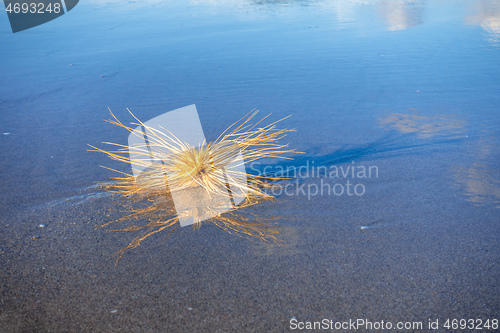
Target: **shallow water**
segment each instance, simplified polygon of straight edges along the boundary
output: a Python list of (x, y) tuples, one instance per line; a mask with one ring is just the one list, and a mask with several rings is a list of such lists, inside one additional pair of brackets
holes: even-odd
[[(374, 321), (418, 321), (499, 317), (500, 134), (500, 1), (197, 1), (87, 1), (56, 21), (12, 35), (4, 11), (0, 16), (1, 64), (0, 115), (1, 224), (0, 228), (1, 298), (0, 329), (10, 332), (43, 331), (288, 331), (292, 316), (301, 321), (368, 319)], [(270, 161), (246, 166), (253, 172), (302, 171), (288, 193), (278, 193), (275, 202), (262, 204), (261, 216), (280, 216), (282, 247), (244, 240), (207, 224), (195, 232), (190, 228), (178, 228), (166, 242), (162, 234), (125, 255), (115, 268), (113, 253), (126, 245), (135, 235), (105, 231), (94, 227), (120, 215), (113, 209), (115, 200), (92, 185), (115, 175), (100, 164), (127, 172), (129, 168), (87, 149), (106, 140), (126, 144), (128, 133), (103, 121), (109, 118), (108, 107), (123, 121), (131, 120), (126, 107), (143, 120), (195, 103), (206, 137), (210, 140), (255, 107), (274, 120), (291, 115), (282, 125), (297, 130), (286, 138), (291, 146), (305, 153), (289, 161)], [(358, 170), (372, 166), (378, 171), (371, 176), (359, 177)]]

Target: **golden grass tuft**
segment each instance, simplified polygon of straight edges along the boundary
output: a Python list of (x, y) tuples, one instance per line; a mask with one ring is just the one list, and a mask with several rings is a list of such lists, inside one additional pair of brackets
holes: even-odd
[[(106, 223), (100, 227), (105, 227), (129, 220), (135, 220), (143, 223), (113, 230), (118, 231), (143, 231), (119, 252), (117, 262), (126, 251), (137, 247), (148, 237), (161, 232), (167, 232), (165, 239), (179, 226), (179, 218), (194, 218), (194, 228), (199, 227), (202, 219), (212, 216), (204, 222), (213, 224), (228, 232), (245, 238), (256, 239), (271, 243), (280, 243), (276, 236), (279, 232), (273, 217), (265, 218), (253, 209), (256, 204), (275, 199), (265, 190), (277, 186), (284, 177), (270, 177), (249, 174), (244, 171), (244, 163), (250, 163), (265, 158), (291, 159), (286, 154), (298, 152), (279, 141), (293, 130), (276, 128), (277, 124), (285, 118), (266, 125), (261, 125), (270, 115), (252, 123), (259, 111), (252, 111), (226, 129), (216, 140), (194, 147), (180, 140), (167, 129), (149, 127), (138, 119), (128, 110), (138, 123), (131, 123), (132, 127), (123, 124), (110, 110), (112, 119), (106, 121), (123, 128), (137, 136), (136, 127), (140, 126), (149, 133), (147, 146), (130, 147), (115, 143), (103, 142), (116, 148), (109, 151), (91, 146), (93, 151), (104, 153), (114, 160), (131, 164), (144, 170), (139, 177), (112, 169), (123, 176), (111, 178), (111, 182), (101, 184), (105, 190), (118, 194), (125, 199), (124, 204), (127, 214), (120, 219)], [(175, 207), (172, 195), (183, 194), (189, 198), (205, 198), (204, 206), (186, 209)], [(227, 195), (228, 191), (233, 204), (227, 208)], [(134, 153), (135, 158), (131, 159), (129, 153)]]

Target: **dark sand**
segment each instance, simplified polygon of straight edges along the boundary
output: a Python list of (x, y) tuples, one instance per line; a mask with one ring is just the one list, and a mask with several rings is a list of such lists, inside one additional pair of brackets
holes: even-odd
[[(499, 35), (493, 22), (500, 19), (500, 3), (480, 0), (472, 7), (466, 3), (394, 5), (376, 1), (366, 5), (348, 2), (334, 6), (324, 2), (241, 2), (218, 5), (202, 2), (189, 6), (176, 2), (139, 3), (118, 2), (80, 4), (67, 15), (43, 26), (13, 35), (5, 14), (0, 14), (1, 63), (0, 112), (0, 210), (0, 332), (290, 332), (290, 320), (307, 321), (365, 319), (375, 322), (422, 322), (425, 330), (429, 319), (443, 324), (448, 319), (500, 319), (500, 236)], [(137, 234), (105, 231), (94, 227), (121, 216), (115, 209), (115, 198), (103, 194), (94, 184), (115, 174), (98, 166), (105, 165), (125, 171), (129, 168), (88, 150), (87, 144), (99, 145), (103, 140), (126, 144), (127, 133), (106, 123), (108, 106), (127, 122), (126, 106), (145, 121), (166, 111), (196, 103), (207, 138), (211, 139), (247, 112), (256, 107), (276, 118), (292, 114), (283, 124), (298, 131), (288, 137), (291, 146), (307, 153), (289, 164), (298, 168), (308, 161), (325, 166), (378, 166), (378, 177), (348, 180), (365, 185), (365, 195), (283, 195), (260, 208), (262, 216), (280, 215), (282, 246), (274, 246), (233, 236), (208, 223), (197, 230), (179, 227), (163, 244), (164, 235), (157, 235), (123, 256), (116, 267), (114, 254)], [(347, 180), (306, 177), (300, 184), (343, 183)]]

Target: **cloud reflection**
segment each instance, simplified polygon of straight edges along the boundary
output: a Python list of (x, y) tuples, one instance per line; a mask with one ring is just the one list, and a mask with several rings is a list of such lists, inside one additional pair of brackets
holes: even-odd
[(458, 134), (463, 133), (465, 122), (452, 116), (444, 115), (440, 115), (429, 117), (414, 114), (392, 113), (392, 114), (379, 120), (379, 123), (384, 127), (391, 127), (403, 133), (416, 133), (421, 138), (429, 138), (440, 135), (445, 135), (449, 137)]
[(385, 19), (388, 26), (387, 29), (393, 31), (404, 30), (423, 23), (422, 17), (425, 2), (417, 0), (398, 0), (394, 1), (388, 0), (381, 0), (378, 4), (379, 11)]
[(470, 165), (457, 165), (454, 169), (455, 179), (457, 183), (467, 195), (467, 201), (471, 202), (477, 205), (481, 205), (490, 203), (494, 204), (496, 208), (500, 208), (500, 171), (496, 161), (498, 161), (498, 148), (494, 141), (494, 137), (491, 137), (489, 133), (485, 133), (485, 136), (481, 137), (478, 141), (473, 141), (468, 144), (469, 148), (469, 155), (474, 156), (475, 162)]
[(466, 23), (473, 25), (479, 25), (485, 32), (490, 43), (496, 45), (500, 44), (500, 0), (478, 0), (476, 3), (476, 13), (474, 16), (470, 16), (466, 18)]

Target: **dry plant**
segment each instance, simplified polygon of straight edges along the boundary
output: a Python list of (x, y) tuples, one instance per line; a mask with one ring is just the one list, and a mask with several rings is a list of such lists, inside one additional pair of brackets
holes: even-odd
[[(267, 125), (261, 124), (269, 115), (252, 123), (258, 111), (252, 111), (226, 129), (216, 140), (208, 143), (204, 142), (195, 147), (183, 142), (163, 127), (153, 128), (143, 123), (128, 110), (137, 122), (132, 124), (133, 128), (124, 124), (110, 111), (112, 119), (106, 121), (123, 128), (140, 137), (144, 133), (135, 129), (140, 126), (149, 133), (147, 145), (128, 146), (107, 142), (102, 143), (115, 147), (115, 150), (106, 150), (90, 146), (95, 151), (104, 153), (114, 160), (125, 162), (143, 170), (139, 176), (104, 167), (123, 175), (112, 178), (110, 182), (101, 184), (105, 190), (119, 194), (128, 214), (117, 220), (106, 223), (101, 228), (128, 220), (136, 220), (143, 223), (113, 230), (118, 231), (143, 231), (140, 235), (133, 239), (130, 244), (118, 252), (118, 261), (125, 251), (138, 247), (143, 240), (157, 233), (167, 231), (167, 237), (179, 226), (178, 222), (184, 218), (193, 218), (195, 228), (200, 226), (203, 219), (207, 223), (212, 223), (230, 233), (251, 239), (256, 238), (266, 242), (280, 244), (276, 236), (279, 232), (273, 217), (264, 218), (252, 208), (256, 204), (274, 199), (266, 190), (270, 188), (280, 186), (279, 181), (287, 178), (247, 174), (243, 163), (250, 163), (263, 158), (274, 158), (291, 159), (283, 155), (298, 152), (279, 141), (293, 130), (276, 128), (276, 125), (284, 118)], [(173, 194), (182, 195), (191, 207), (184, 209), (174, 205)], [(227, 206), (228, 192), (232, 205)], [(136, 157), (131, 159), (132, 153)]]

